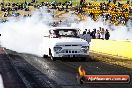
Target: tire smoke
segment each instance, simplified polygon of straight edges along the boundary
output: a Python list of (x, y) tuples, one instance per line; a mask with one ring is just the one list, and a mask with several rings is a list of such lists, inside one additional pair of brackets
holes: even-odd
[(44, 34), (45, 36), (48, 32), (49, 28), (49, 26), (47, 26), (48, 23), (53, 20), (52, 16), (51, 14), (46, 12), (46, 8), (42, 8), (40, 9), (35, 11), (31, 17), (22, 17), (18, 19), (9, 18), (8, 20), (9, 21), (5, 23), (1, 23), (0, 26), (0, 31), (1, 35), (2, 35), (0, 40), (1, 42), (1, 46), (11, 50), (16, 51), (22, 53), (28, 53), (37, 55), (42, 56), (43, 54), (41, 50), (42, 50), (40, 46), (42, 46)]
[[(16, 19), (12, 18), (10, 18), (9, 17), (8, 22), (2, 23), (0, 23), (0, 34), (2, 35), (0, 39), (1, 45), (1, 46), (11, 50), (16, 51), (20, 53), (25, 53), (34, 54), (42, 57), (45, 51), (43, 46), (45, 46), (44, 44), (48, 43), (49, 42), (45, 39), (44, 38), (45, 35), (47, 35), (50, 27), (49, 24), (54, 22), (53, 14), (48, 12), (46, 7), (43, 7), (33, 12), (32, 16), (30, 17), (21, 17)], [(107, 23), (104, 23), (101, 18), (97, 21), (96, 22), (94, 21), (89, 17), (85, 20), (84, 21), (80, 21), (76, 20), (79, 18), (74, 14), (70, 13), (64, 15), (65, 18), (64, 18), (59, 26), (67, 26), (71, 27), (80, 28), (81, 32), (83, 32), (86, 28), (91, 30), (92, 32), (92, 29), (96, 28), (98, 31), (99, 27), (101, 27), (109, 30), (111, 35), (110, 39), (115, 40), (132, 40), (132, 29), (130, 26), (129, 30), (127, 26), (114, 26)], [(131, 21), (130, 22), (129, 20), (128, 25), (131, 26)]]

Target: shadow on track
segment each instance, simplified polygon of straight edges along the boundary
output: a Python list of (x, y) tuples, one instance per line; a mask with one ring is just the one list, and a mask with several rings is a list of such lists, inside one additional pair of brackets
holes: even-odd
[(63, 62), (99, 62), (99, 60), (97, 60), (89, 56), (90, 57), (84, 58), (62, 58), (58, 60), (61, 60)]

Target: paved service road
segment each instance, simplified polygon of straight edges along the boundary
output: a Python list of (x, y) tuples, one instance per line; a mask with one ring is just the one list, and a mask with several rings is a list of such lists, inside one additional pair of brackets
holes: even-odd
[(92, 60), (88, 60), (88, 58), (86, 62), (81, 62), (73, 60), (72, 61), (66, 60), (61, 61), (59, 60), (54, 62), (47, 58), (43, 58), (28, 54), (15, 54), (15, 55), (10, 52), (9, 56), (11, 57), (13, 62), (16, 67), (21, 73), (27, 82), (27, 85), (30, 85), (31, 88), (43, 88), (47, 87), (54, 88), (91, 88), (131, 88), (132, 84), (132, 82), (131, 82), (127, 84), (90, 84), (85, 84), (81, 85), (77, 83), (76, 76), (78, 72), (78, 68), (81, 64), (84, 69), (85, 69), (87, 74), (130, 74), (128, 75), (132, 76), (132, 69), (129, 69), (114, 65), (110, 65), (99, 61)]

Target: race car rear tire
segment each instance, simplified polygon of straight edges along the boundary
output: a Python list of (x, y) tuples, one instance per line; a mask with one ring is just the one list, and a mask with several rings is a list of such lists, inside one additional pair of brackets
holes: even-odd
[(48, 58), (48, 55), (45, 55), (44, 53), (43, 58)]
[(82, 57), (81, 60), (82, 61), (86, 61), (87, 58), (86, 57)]

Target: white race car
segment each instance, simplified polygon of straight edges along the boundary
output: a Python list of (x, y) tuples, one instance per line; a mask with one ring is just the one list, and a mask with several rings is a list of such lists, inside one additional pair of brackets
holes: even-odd
[(79, 37), (80, 33), (80, 30), (76, 28), (66, 27), (55, 27), (49, 30), (49, 35), (44, 37), (46, 37), (47, 44), (46, 42), (45, 45), (45, 50), (46, 52), (44, 53), (44, 57), (47, 57), (48, 56), (54, 61), (59, 58), (64, 57), (73, 58), (71, 57), (76, 58), (78, 58), (79, 57), (85, 60), (86, 58), (89, 54), (89, 44), (86, 40), (82, 39)]

